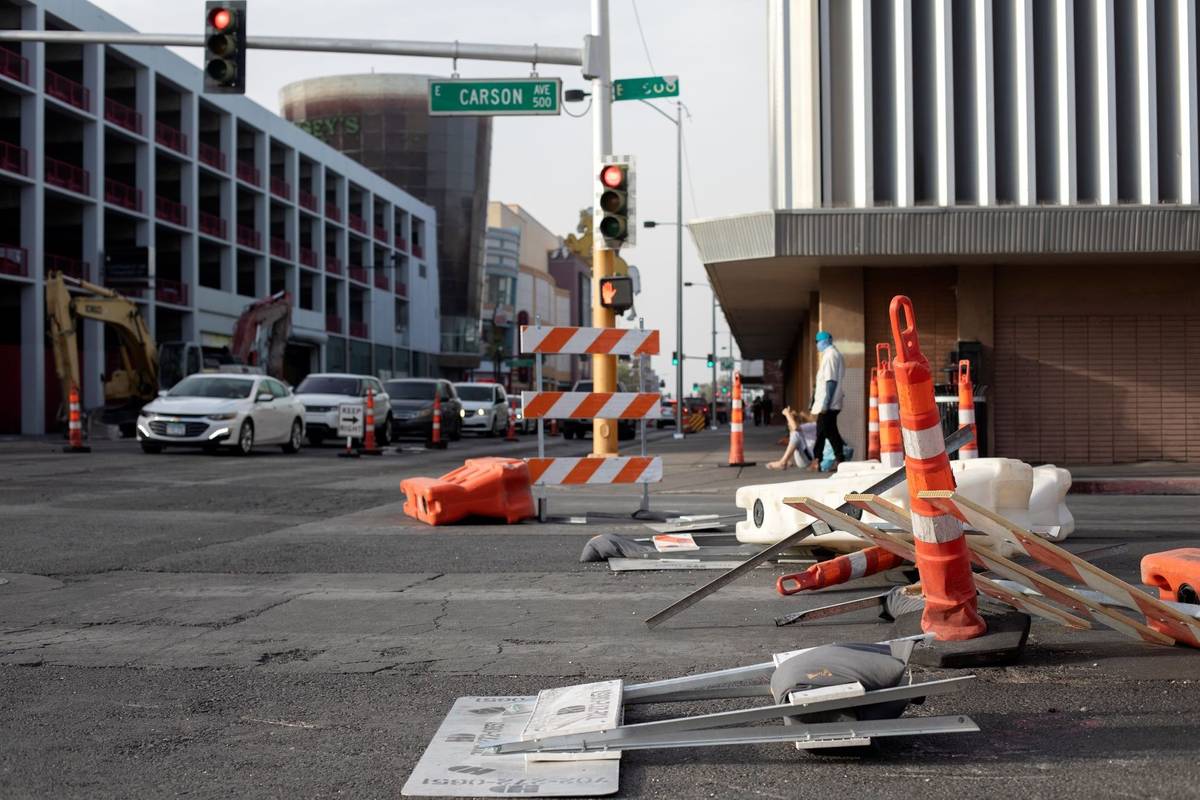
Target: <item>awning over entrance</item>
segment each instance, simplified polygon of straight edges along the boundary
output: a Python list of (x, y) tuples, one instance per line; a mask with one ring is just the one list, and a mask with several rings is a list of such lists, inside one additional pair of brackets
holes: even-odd
[(1162, 260), (1194, 258), (1200, 253), (1200, 207), (1196, 206), (1080, 206), (829, 209), (774, 211), (690, 222), (689, 228), (744, 357), (775, 359), (785, 357), (818, 285), (821, 265), (909, 265), (985, 263), (1019, 263), (1048, 258), (1075, 263), (1099, 256), (1153, 255)]

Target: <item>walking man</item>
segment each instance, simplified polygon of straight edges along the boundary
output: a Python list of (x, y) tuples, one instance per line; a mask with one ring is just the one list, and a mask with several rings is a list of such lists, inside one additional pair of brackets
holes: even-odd
[(832, 335), (826, 331), (820, 331), (814, 336), (820, 360), (815, 381), (813, 405), (811, 411), (816, 417), (816, 438), (813, 451), (813, 459), (808, 468), (813, 471), (819, 471), (827, 438), (831, 445), (834, 453), (833, 471), (844, 459), (844, 444), (837, 426), (837, 418), (843, 404), (844, 392), (843, 386), (845, 370), (843, 356), (833, 344)]

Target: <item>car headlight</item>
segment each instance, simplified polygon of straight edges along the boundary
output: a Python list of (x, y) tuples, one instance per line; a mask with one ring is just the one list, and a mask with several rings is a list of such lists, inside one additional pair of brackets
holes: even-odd
[(481, 408), (477, 410), (476, 414), (479, 416), (484, 416), (486, 412), (485, 411), (485, 410)]
[(236, 417), (236, 413), (226, 413), (224, 414), (212, 414), (208, 415), (208, 419), (215, 421), (222, 421), (231, 420)]
[(465, 419), (466, 413), (465, 409), (460, 409), (459, 413), (460, 417), (464, 417)]

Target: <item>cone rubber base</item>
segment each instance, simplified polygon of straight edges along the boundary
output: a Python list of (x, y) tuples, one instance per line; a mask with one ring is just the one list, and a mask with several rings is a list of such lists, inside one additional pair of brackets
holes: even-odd
[[(928, 667), (948, 668), (952, 669), (1010, 665), (1018, 662), (1025, 646), (1030, 627), (1031, 617), (1018, 611), (996, 611), (980, 609), (980, 615), (988, 627), (987, 633), (972, 639), (957, 641), (934, 640), (926, 646), (915, 648), (910, 658), (910, 663)], [(920, 610), (897, 617), (895, 625), (895, 636), (899, 637), (922, 634)]]
[(755, 466), (758, 462), (740, 462), (736, 463), (728, 463), (724, 466), (729, 467), (738, 467), (736, 468)]
[(360, 454), (356, 451), (346, 451), (344, 450), (338, 453), (338, 458), (358, 458)]
[(90, 453), (91, 450), (90, 446), (85, 446), (73, 447), (69, 445), (62, 447), (62, 452), (67, 453)]
[(447, 449), (447, 445), (445, 441), (439, 442), (427, 442), (425, 446), (428, 449), (437, 449), (442, 450)]

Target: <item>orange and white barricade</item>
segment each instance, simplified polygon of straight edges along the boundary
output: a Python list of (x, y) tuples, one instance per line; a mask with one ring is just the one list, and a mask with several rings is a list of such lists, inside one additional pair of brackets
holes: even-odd
[(905, 465), (903, 437), (900, 422), (900, 410), (896, 379), (892, 366), (890, 343), (879, 343), (876, 348), (877, 360), (876, 372), (878, 387), (878, 409), (880, 440), (880, 461), (884, 465), (895, 469)]
[(68, 445), (63, 447), (63, 452), (70, 453), (91, 453), (91, 448), (83, 444), (82, 429), (82, 421), (80, 399), (78, 388), (72, 385), (69, 391), (68, 406)]
[(754, 462), (746, 462), (744, 455), (744, 411), (742, 381), (740, 371), (734, 371), (733, 378), (730, 420), (730, 442), (728, 466), (734, 467), (753, 466)]
[(958, 454), (959, 460), (975, 459), (979, 457), (978, 439), (973, 394), (973, 387), (970, 376), (970, 360), (960, 360), (958, 374), (958, 392), (959, 396), (958, 415), (959, 429), (970, 427), (973, 438), (959, 449)]
[(877, 368), (873, 367), (870, 369), (869, 392), (868, 425), (868, 460), (880, 460), (880, 431), (878, 401), (878, 389)]
[(906, 455), (905, 462), (917, 564), (926, 601), (922, 619), (922, 629), (942, 640), (966, 640), (982, 635), (988, 628), (977, 612), (977, 595), (961, 520), (920, 496), (923, 491), (954, 490), (955, 482), (946, 451), (929, 362), (921, 351), (912, 302), (907, 296), (893, 297), (890, 307), (890, 319), (897, 355), (893, 362), (900, 409), (900, 421)]
[(527, 459), (533, 485), (549, 485), (641, 484), (662, 481), (662, 459), (658, 457), (618, 457), (608, 458), (581, 457), (535, 458)]
[(612, 419), (657, 419), (661, 413), (660, 407), (661, 397), (656, 393), (618, 392), (521, 392), (525, 418), (530, 419), (544, 418), (567, 419), (595, 418)]
[(524, 326), (521, 331), (521, 350), (527, 353), (593, 355), (653, 355), (659, 353), (659, 330), (592, 328), (552, 326), (548, 327)]

